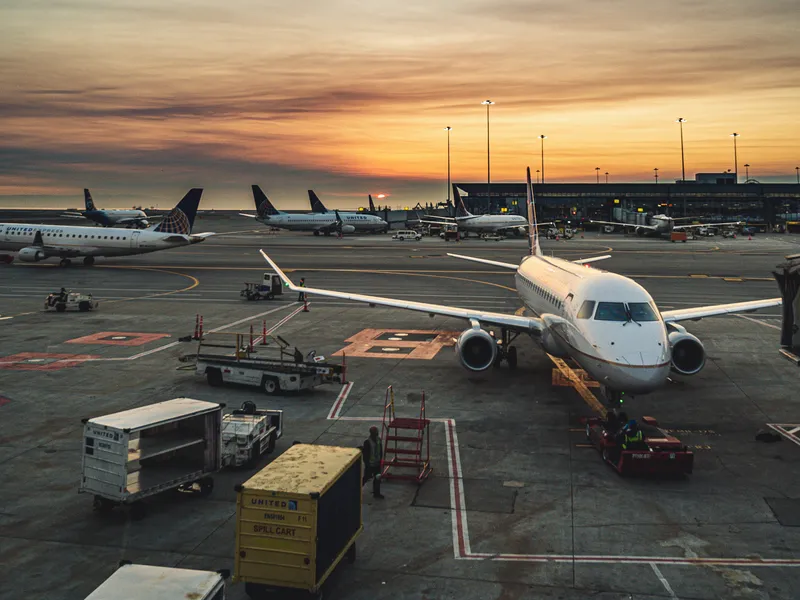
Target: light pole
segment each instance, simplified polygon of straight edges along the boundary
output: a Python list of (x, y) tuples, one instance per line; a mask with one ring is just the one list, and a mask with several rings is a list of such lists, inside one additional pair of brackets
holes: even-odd
[(682, 174), (682, 182), (685, 181), (685, 169), (684, 148), (683, 123), (687, 121), (683, 118), (679, 117), (676, 122), (679, 123), (680, 127), (681, 152)]
[(796, 170), (797, 184), (800, 185), (800, 167), (796, 166), (795, 168)]
[(538, 169), (536, 170), (537, 178), (537, 184), (541, 183), (540, 182), (540, 170)]
[(487, 131), (487, 208), (491, 209), (491, 197), (490, 168), (490, 135), (489, 112), (489, 107), (495, 103), (487, 99), (480, 104), (486, 105)]
[(599, 184), (599, 177), (600, 167), (596, 167), (595, 169), (596, 173), (596, 183)]
[(605, 172), (605, 182), (607, 185), (608, 181), (609, 172)]
[(738, 133), (735, 132), (730, 135), (733, 137), (734, 145), (735, 169), (734, 167), (735, 181), (738, 185), (738, 166), (737, 143), (737, 137), (739, 137)]
[(659, 169), (658, 168), (654, 168), (653, 171), (654, 171), (655, 183), (658, 184), (658, 179), (659, 177), (658, 173)]
[(447, 203), (449, 208), (450, 203), (451, 177), (450, 149), (450, 132), (452, 127), (448, 126), (444, 128), (447, 132)]
[(746, 178), (745, 182), (746, 184), (749, 180), (749, 169), (750, 165), (749, 164), (745, 164), (746, 172)]
[(545, 182), (544, 156), (543, 143), (546, 138), (548, 137), (543, 134), (542, 133), (539, 137), (541, 141), (541, 173), (542, 179), (541, 181), (543, 185)]

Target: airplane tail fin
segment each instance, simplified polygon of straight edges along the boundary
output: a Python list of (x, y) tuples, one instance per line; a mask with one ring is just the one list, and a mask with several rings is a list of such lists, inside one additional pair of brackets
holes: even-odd
[(197, 211), (203, 190), (202, 188), (193, 188), (182, 199), (153, 230), (157, 232), (188, 235), (191, 234)]
[(538, 256), (543, 255), (539, 244), (538, 227), (532, 184), (531, 182), (530, 167), (527, 167), (527, 202), (528, 218), (529, 250), (531, 255)]
[(456, 206), (457, 208), (456, 213), (456, 217), (469, 217), (473, 216), (466, 208), (464, 204), (463, 199), (459, 193), (458, 200)]
[(92, 197), (90, 193), (89, 189), (84, 188), (85, 205), (86, 211), (92, 211), (96, 210)]
[(317, 213), (326, 213), (330, 211), (326, 208), (313, 190), (308, 190), (308, 193), (311, 206), (312, 212)]
[(369, 208), (370, 212), (375, 213), (376, 211), (375, 207), (371, 194), (368, 195), (369, 201)]
[(274, 207), (268, 198), (258, 185), (251, 185), (254, 201), (257, 211), (258, 218), (263, 219), (280, 214), (282, 213)]

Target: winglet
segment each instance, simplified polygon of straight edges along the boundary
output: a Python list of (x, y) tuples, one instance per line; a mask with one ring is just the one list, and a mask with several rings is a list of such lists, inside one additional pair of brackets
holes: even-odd
[(259, 251), (268, 264), (273, 268), (283, 282), (290, 290), (294, 291), (298, 291), (298, 289), (286, 275), (270, 257), (261, 249)]

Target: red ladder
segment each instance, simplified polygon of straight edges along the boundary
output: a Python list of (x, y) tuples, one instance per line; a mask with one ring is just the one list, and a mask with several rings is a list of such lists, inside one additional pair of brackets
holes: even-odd
[[(415, 481), (420, 485), (432, 471), (430, 460), (430, 435), (429, 431), (430, 421), (425, 415), (425, 392), (422, 393), (419, 418), (400, 418), (396, 416), (395, 409), (393, 386), (387, 388), (382, 427), (382, 437), (385, 445), (383, 457), (381, 463), (381, 476), (385, 479), (401, 479)], [(392, 469), (414, 470), (414, 473), (396, 473)]]

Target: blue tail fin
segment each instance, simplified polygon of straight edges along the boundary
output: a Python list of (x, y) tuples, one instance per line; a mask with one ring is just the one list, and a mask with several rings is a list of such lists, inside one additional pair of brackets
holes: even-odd
[(317, 196), (313, 190), (308, 190), (308, 193), (311, 206), (312, 212), (319, 213), (326, 213), (330, 211), (326, 208)]
[(265, 194), (258, 185), (251, 185), (255, 204), (259, 218), (263, 219), (275, 215), (281, 214), (281, 212), (274, 207)]
[(468, 217), (473, 216), (466, 208), (463, 201), (463, 198), (459, 195), (458, 197), (456, 215), (458, 217)]
[(190, 235), (192, 230), (200, 200), (203, 192), (203, 188), (192, 188), (170, 212), (153, 230), (157, 232)]
[(89, 190), (84, 187), (85, 206), (87, 211), (93, 211), (97, 209), (94, 204)]
[(369, 208), (370, 212), (375, 213), (376, 211), (371, 194), (368, 195), (369, 201)]

